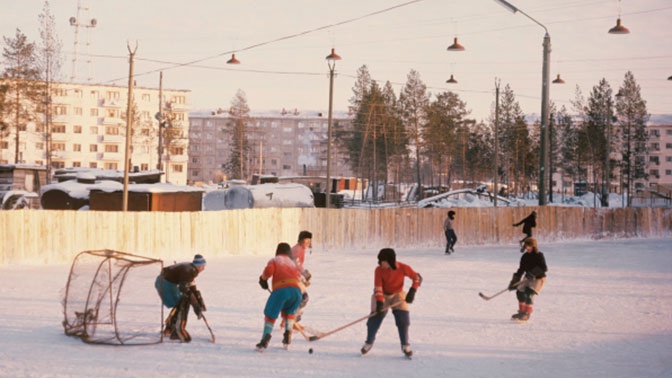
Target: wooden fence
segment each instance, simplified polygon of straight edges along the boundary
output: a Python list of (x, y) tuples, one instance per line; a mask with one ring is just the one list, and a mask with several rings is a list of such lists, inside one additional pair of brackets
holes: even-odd
[[(278, 242), (284, 241), (294, 245), (299, 231), (306, 229), (314, 233), (313, 250), (318, 251), (343, 250), (376, 250), (383, 247), (406, 248), (421, 247), (442, 250), (445, 242), (442, 227), (448, 209), (418, 209), (414, 208), (378, 209), (269, 208), (204, 212), (126, 212), (30, 210), (0, 211), (0, 265), (31, 263), (69, 263), (80, 251), (106, 248), (170, 261), (186, 259), (196, 252), (212, 256), (253, 254), (272, 255)], [(521, 228), (511, 226), (535, 209), (538, 214), (534, 235), (544, 242), (580, 238), (608, 238), (659, 237), (672, 235), (672, 208), (639, 208), (607, 209), (547, 206), (543, 207), (487, 208), (456, 208), (455, 228), (459, 239), (458, 245), (483, 245), (500, 243), (513, 244), (522, 237)]]

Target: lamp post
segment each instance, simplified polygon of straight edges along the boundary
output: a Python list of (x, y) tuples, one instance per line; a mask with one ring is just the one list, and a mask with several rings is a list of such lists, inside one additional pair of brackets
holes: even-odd
[(330, 54), (326, 58), (328, 64), (330, 75), (329, 96), (328, 119), (327, 142), (327, 156), (326, 179), (326, 198), (325, 207), (330, 209), (331, 202), (330, 198), (331, 190), (331, 154), (332, 132), (332, 121), (333, 99), (333, 88), (335, 64), (336, 60), (341, 60), (341, 57), (335, 53), (335, 49), (333, 47)]
[(547, 173), (546, 168), (548, 164), (548, 154), (547, 147), (549, 143), (549, 136), (547, 131), (547, 127), (549, 120), (549, 98), (550, 66), (551, 38), (546, 27), (538, 21), (505, 0), (494, 0), (512, 13), (519, 12), (540, 26), (545, 30), (545, 34), (543, 42), (542, 88), (541, 111), (540, 150), (539, 196), (539, 206), (546, 206), (546, 182), (545, 177)]

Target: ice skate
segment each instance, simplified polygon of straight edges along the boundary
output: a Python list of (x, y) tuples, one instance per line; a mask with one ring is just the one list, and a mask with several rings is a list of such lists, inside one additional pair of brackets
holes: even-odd
[(257, 344), (256, 345), (256, 350), (262, 352), (260, 351), (264, 351), (267, 348), (271, 338), (271, 334), (266, 334), (262, 337), (261, 341)]
[(371, 349), (373, 345), (374, 344), (366, 343), (365, 343), (362, 347), (360, 351), (361, 353), (361, 355), (366, 355)]

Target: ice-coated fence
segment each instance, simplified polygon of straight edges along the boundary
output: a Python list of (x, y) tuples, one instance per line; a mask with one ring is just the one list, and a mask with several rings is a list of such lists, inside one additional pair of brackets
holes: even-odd
[[(0, 264), (33, 263), (70, 263), (76, 254), (84, 250), (111, 249), (172, 261), (197, 252), (212, 256), (258, 254), (272, 255), (278, 242), (295, 243), (299, 230), (313, 231), (313, 250), (317, 252), (335, 250), (373, 250), (389, 246), (396, 248), (433, 247), (442, 250), (445, 242), (442, 227), (448, 209), (439, 208), (353, 209), (293, 208), (267, 208), (200, 212), (125, 212), (28, 210), (0, 211)], [(535, 209), (538, 215), (534, 234), (542, 243), (566, 239), (653, 237), (672, 235), (672, 208), (620, 208), (612, 209), (546, 206), (505, 208), (454, 208), (457, 214), (454, 223), (460, 245), (485, 245), (501, 243), (514, 243), (522, 237), (521, 228), (511, 226)]]

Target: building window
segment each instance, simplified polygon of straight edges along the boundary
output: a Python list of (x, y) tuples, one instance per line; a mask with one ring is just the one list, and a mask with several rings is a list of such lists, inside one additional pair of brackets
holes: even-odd
[(119, 127), (115, 126), (107, 126), (105, 129), (105, 134), (108, 135), (119, 135)]
[(67, 107), (65, 106), (54, 106), (54, 113), (57, 115), (67, 115)]
[(73, 151), (77, 152), (81, 152), (81, 144), (73, 144)]
[(91, 108), (90, 111), (90, 116), (97, 117), (99, 114), (99, 112), (97, 108)]
[(192, 177), (196, 177), (199, 176), (199, 170), (192, 170)]
[(35, 148), (39, 150), (43, 150), (44, 148), (44, 144), (45, 143), (39, 142), (35, 144)]
[(93, 135), (97, 135), (98, 133), (98, 127), (96, 126), (91, 126), (90, 129), (89, 133)]
[(97, 162), (90, 162), (89, 164), (89, 168), (97, 168)]
[(115, 162), (107, 162), (105, 163), (104, 164), (104, 169), (109, 170), (117, 170), (118, 164)]
[(142, 93), (141, 99), (142, 97), (142, 101), (146, 102), (150, 102), (151, 100), (151, 95), (148, 93), (144, 93), (143, 95)]
[(66, 148), (65, 143), (58, 143), (54, 142), (56, 143), (52, 143), (52, 150), (55, 151), (65, 151)]
[(66, 126), (64, 125), (52, 125), (52, 133), (66, 133)]
[(51, 167), (58, 169), (65, 168), (65, 162), (61, 161), (52, 161), (51, 165), (53, 166)]
[(73, 126), (73, 133), (80, 134), (82, 133), (82, 126), (78, 125), (74, 125), (76, 126)]
[(96, 90), (91, 90), (90, 93), (90, 98), (93, 99), (98, 99), (99, 95), (98, 91)]
[(289, 165), (283, 165), (283, 170), (291, 170), (291, 166)]
[(98, 145), (96, 144), (91, 144), (89, 150), (91, 152), (97, 152), (98, 150)]
[(173, 164), (172, 166), (171, 164), (172, 171), (175, 172), (181, 173), (183, 170), (183, 166), (178, 164)]
[(118, 145), (114, 144), (106, 144), (105, 147), (105, 152), (112, 153), (117, 153), (118, 151)]
[(149, 170), (149, 165), (146, 163), (142, 163), (140, 166), (140, 170), (142, 171), (146, 171)]
[(35, 163), (37, 165), (44, 165), (42, 160), (36, 160)]
[(183, 155), (184, 151), (184, 148), (180, 147), (170, 147), (171, 155)]
[(76, 162), (72, 162), (72, 167), (81, 167), (81, 162), (75, 161)]
[(75, 107), (74, 110), (75, 115), (80, 116), (84, 115), (83, 114), (83, 111), (81, 107)]
[(106, 94), (106, 98), (109, 100), (118, 100), (120, 97), (120, 92), (116, 91), (107, 91)]

